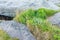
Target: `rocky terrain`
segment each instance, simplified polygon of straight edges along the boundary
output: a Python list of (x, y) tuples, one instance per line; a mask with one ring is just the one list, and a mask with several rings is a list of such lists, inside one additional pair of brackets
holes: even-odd
[[(18, 38), (20, 40), (36, 40), (34, 36), (32, 35), (30, 31), (26, 26), (26, 25), (18, 23), (19, 22), (13, 21), (13, 19), (16, 15), (16, 12), (21, 10), (25, 10), (30, 8), (35, 9), (41, 8), (42, 7), (51, 9), (58, 10), (60, 9), (60, 5), (59, 7), (60, 3), (59, 5), (60, 0), (0, 0), (0, 21), (1, 19), (0, 24), (0, 29), (5, 31), (5, 32), (9, 34), (9, 36)], [(60, 13), (56, 13), (56, 14), (49, 18), (48, 17), (49, 22), (53, 23), (51, 24), (59, 25), (60, 27)], [(5, 21), (2, 21), (3, 20)]]

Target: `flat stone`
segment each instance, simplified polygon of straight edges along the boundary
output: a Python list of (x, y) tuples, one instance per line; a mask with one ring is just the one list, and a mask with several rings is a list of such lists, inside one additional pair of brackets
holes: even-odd
[(20, 40), (36, 40), (32, 34), (30, 32), (26, 26), (22, 24), (18, 23), (14, 21), (4, 21), (0, 23), (0, 29), (1, 29), (8, 33), (11, 37), (15, 37), (19, 39)]

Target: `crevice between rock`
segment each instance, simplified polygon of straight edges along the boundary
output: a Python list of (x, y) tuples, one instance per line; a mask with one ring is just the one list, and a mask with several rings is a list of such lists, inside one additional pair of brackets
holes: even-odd
[(0, 20), (13, 20), (13, 17), (8, 16), (0, 15)]

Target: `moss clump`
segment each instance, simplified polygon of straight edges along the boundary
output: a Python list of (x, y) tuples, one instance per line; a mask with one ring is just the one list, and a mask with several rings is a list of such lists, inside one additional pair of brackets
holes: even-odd
[(15, 17), (14, 20), (18, 21), (18, 22), (26, 24), (26, 21), (34, 18), (34, 17), (38, 18), (45, 19), (49, 16), (50, 16), (56, 13), (57, 12), (59, 11), (49, 9), (41, 8), (37, 10), (34, 10), (30, 9), (23, 12), (22, 12)]
[[(39, 8), (41, 9), (35, 10), (30, 9), (23, 12), (19, 14), (17, 15), (19, 16), (17, 16), (13, 19), (19, 22), (27, 25), (31, 32), (36, 38), (38, 40), (60, 40), (60, 29), (56, 27), (51, 25), (46, 19), (48, 17), (53, 15), (58, 12), (60, 11), (54, 10), (43, 8)], [(58, 37), (58, 35), (59, 35), (59, 36)]]
[(11, 38), (7, 33), (2, 30), (0, 30), (0, 40), (19, 40), (16, 38)]
[(44, 8), (40, 8), (39, 11), (41, 10), (45, 10), (44, 11), (47, 16), (51, 16), (60, 11), (56, 10), (48, 9)]

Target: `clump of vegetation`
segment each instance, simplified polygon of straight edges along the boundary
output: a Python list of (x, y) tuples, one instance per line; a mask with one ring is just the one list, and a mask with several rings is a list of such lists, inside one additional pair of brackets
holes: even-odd
[(46, 20), (47, 18), (48, 17), (53, 15), (58, 12), (57, 10), (53, 10), (44, 8), (39, 8), (41, 9), (35, 10), (30, 9), (25, 11), (21, 13), (13, 19), (21, 23), (26, 24), (29, 29), (34, 36), (35, 36), (37, 40), (60, 40), (60, 29), (57, 27), (53, 26)]
[(43, 19), (45, 19), (49, 16), (53, 15), (59, 11), (55, 10), (47, 9), (43, 8), (39, 8), (41, 9), (35, 10), (30, 9), (23, 12), (22, 12), (15, 17), (14, 20), (19, 21), (21, 23), (27, 24), (26, 23), (26, 21), (30, 19), (33, 19), (35, 17)]
[(47, 22), (49, 21), (43, 20), (37, 18), (35, 19), (29, 20), (27, 21), (27, 25), (31, 32), (36, 38), (38, 40), (60, 40), (60, 29), (58, 27), (54, 26), (53, 26), (49, 23)]
[(11, 38), (7, 33), (2, 30), (0, 30), (0, 40), (18, 40), (18, 38)]

